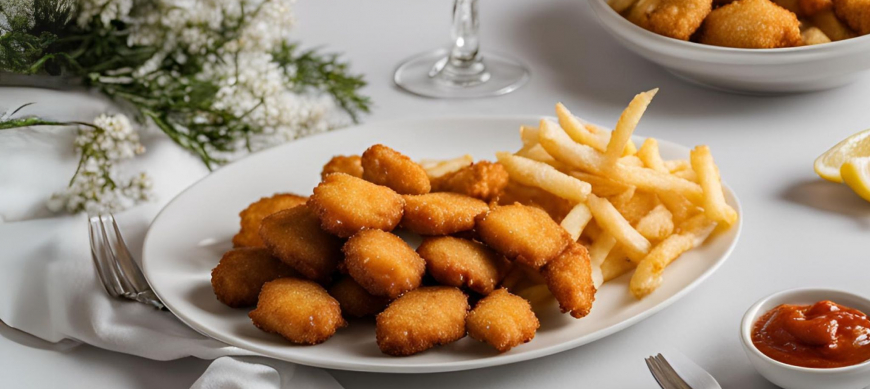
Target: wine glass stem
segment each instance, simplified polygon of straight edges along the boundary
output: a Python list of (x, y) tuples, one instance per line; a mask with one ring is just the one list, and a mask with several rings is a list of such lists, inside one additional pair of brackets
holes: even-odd
[(451, 35), (453, 46), (450, 52), (450, 62), (457, 66), (476, 60), (479, 48), (478, 27), (479, 29), (478, 8), (478, 0), (455, 0), (453, 11), (453, 17)]

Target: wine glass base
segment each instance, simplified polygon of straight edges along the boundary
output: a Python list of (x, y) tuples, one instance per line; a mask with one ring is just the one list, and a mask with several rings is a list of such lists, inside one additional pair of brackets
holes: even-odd
[(420, 54), (409, 59), (401, 64), (394, 73), (394, 81), (397, 86), (411, 93), (425, 97), (449, 99), (454, 98), (476, 98), (501, 95), (512, 92), (527, 82), (529, 78), (529, 72), (521, 63), (506, 56), (485, 52), (480, 55), (488, 77), (482, 77), (484, 81), (467, 84), (455, 83), (440, 79), (438, 75), (433, 75), (433, 68), (448, 55), (447, 50), (441, 49)]

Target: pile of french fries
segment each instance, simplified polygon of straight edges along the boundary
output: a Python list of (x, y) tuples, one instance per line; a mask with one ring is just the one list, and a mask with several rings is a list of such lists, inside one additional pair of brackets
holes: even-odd
[[(725, 200), (718, 169), (707, 146), (699, 146), (692, 150), (689, 160), (662, 160), (656, 139), (649, 138), (638, 148), (630, 139), (640, 119), (658, 89), (638, 94), (622, 113), (613, 132), (585, 123), (574, 116), (561, 103), (556, 105), (557, 123), (548, 119), (541, 120), (537, 128), (524, 126), (519, 130), (524, 147), (515, 153), (497, 152), (497, 159), (507, 170), (512, 180), (524, 185), (536, 187), (576, 204), (560, 223), (574, 240), (587, 244), (596, 287), (634, 269), (629, 286), (631, 293), (640, 300), (661, 286), (664, 269), (683, 253), (701, 245), (717, 228), (726, 229), (738, 221), (738, 214)], [(470, 157), (466, 156), (455, 160), (423, 162), (424, 167), (434, 176), (468, 165)], [(541, 293), (546, 293), (546, 286), (533, 282), (531, 287), (520, 288), (518, 293), (532, 301), (541, 299)], [(509, 289), (517, 283), (510, 274), (504, 283)]]

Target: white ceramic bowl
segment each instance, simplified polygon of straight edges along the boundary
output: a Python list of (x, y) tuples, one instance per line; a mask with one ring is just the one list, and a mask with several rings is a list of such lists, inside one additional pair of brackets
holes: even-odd
[(765, 355), (754, 346), (751, 339), (752, 327), (759, 317), (780, 304), (797, 304), (808, 305), (823, 300), (830, 300), (836, 303), (857, 309), (865, 313), (870, 312), (870, 300), (855, 294), (839, 290), (815, 288), (804, 288), (783, 291), (764, 298), (752, 306), (743, 317), (740, 328), (740, 335), (743, 347), (752, 365), (760, 374), (773, 383), (785, 389), (861, 389), (870, 387), (870, 361), (847, 367), (826, 369), (798, 367), (779, 362)]
[(870, 69), (870, 35), (821, 45), (776, 49), (736, 49), (701, 44), (673, 39), (650, 32), (633, 24), (617, 13), (608, 5), (606, 0), (590, 0), (590, 4), (602, 26), (620, 41), (624, 46), (647, 59), (664, 67), (676, 76), (705, 86), (727, 91), (758, 94), (794, 93), (827, 89), (844, 85), (856, 79), (863, 72)]

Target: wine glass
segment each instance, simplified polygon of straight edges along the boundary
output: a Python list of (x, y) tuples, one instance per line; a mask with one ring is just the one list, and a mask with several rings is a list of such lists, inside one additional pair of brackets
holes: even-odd
[(455, 0), (451, 35), (453, 43), (451, 49), (440, 49), (423, 53), (413, 57), (400, 64), (394, 75), (394, 82), (406, 91), (422, 96), (436, 98), (474, 98), (500, 95), (510, 93), (524, 84), (529, 79), (529, 72), (521, 63), (508, 57), (489, 52), (479, 53), (478, 22), (478, 0)]

